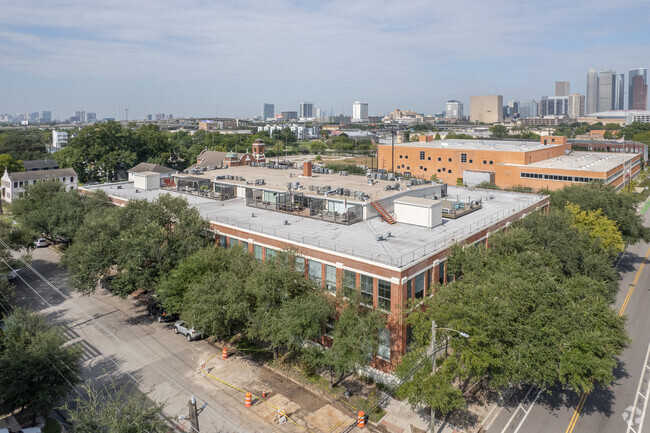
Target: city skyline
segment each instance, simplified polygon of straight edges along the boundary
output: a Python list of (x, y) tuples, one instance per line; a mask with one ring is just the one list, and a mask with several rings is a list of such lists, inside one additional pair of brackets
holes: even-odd
[[(650, 57), (645, 17), (650, 5), (625, 0), (614, 4), (605, 1), (521, 3), (515, 8), (505, 1), (477, 4), (468, 1), (431, 8), (428, 3), (417, 1), (406, 4), (360, 2), (353, 5), (337, 1), (301, 4), (289, 1), (207, 5), (118, 2), (103, 4), (40, 2), (27, 5), (16, 2), (4, 5), (0, 25), (0, 81), (11, 84), (0, 89), (0, 112), (12, 113), (50, 110), (53, 118), (68, 118), (80, 107), (88, 107), (101, 117), (123, 118), (127, 107), (130, 119), (143, 118), (150, 113), (174, 113), (179, 117), (252, 117), (260, 114), (260, 102), (269, 101), (278, 111), (298, 111), (301, 101), (314, 101), (314, 108), (351, 115), (353, 101), (367, 101), (371, 116), (398, 108), (427, 113), (443, 112), (446, 100), (455, 99), (467, 104), (471, 95), (502, 94), (505, 100), (528, 100), (553, 95), (555, 81), (570, 81), (572, 93), (586, 94), (586, 71), (612, 69), (622, 73), (645, 66), (641, 60)], [(307, 41), (309, 49), (295, 49), (297, 41)]]

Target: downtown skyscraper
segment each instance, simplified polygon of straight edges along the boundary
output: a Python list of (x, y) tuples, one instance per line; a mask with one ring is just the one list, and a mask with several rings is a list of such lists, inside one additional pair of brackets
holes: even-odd
[(629, 71), (628, 78), (628, 109), (633, 110), (647, 110), (647, 68), (638, 68)]
[(598, 101), (599, 79), (598, 75), (594, 69), (591, 69), (587, 75), (586, 100), (586, 108), (585, 112), (587, 115), (598, 111)]

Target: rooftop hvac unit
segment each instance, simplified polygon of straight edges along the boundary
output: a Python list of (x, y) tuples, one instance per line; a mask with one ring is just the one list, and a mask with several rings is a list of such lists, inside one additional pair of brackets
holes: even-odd
[(376, 241), (379, 241), (377, 242), (385, 240), (384, 236), (380, 235), (377, 235), (376, 237)]
[(336, 192), (338, 195), (342, 195), (343, 193), (343, 189), (344, 188), (341, 187), (337, 188)]
[(345, 189), (344, 188), (343, 195), (349, 197), (351, 194), (349, 189)]

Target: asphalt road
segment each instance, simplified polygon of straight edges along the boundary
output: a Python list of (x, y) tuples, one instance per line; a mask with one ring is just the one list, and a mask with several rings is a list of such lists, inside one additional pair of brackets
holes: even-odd
[[(173, 418), (188, 413), (187, 407), (191, 394), (195, 395), (199, 406), (207, 404), (199, 416), (201, 432), (269, 432), (278, 430), (244, 407), (241, 394), (226, 387), (215, 387), (196, 373), (198, 365), (216, 352), (206, 341), (187, 342), (184, 337), (173, 333), (171, 323), (158, 323), (147, 316), (145, 306), (133, 299), (121, 299), (102, 290), (91, 296), (81, 296), (70, 289), (67, 273), (57, 266), (59, 257), (50, 247), (34, 250), (32, 266), (57, 288), (52, 287), (27, 268), (20, 271), (21, 280), (16, 281), (16, 304), (45, 314), (49, 320), (62, 326), (70, 343), (80, 345), (84, 348), (83, 377), (97, 383), (107, 380), (136, 384), (144, 391), (150, 390), (152, 399), (165, 404), (165, 413)], [(181, 422), (185, 427), (189, 432), (189, 424)]]
[(650, 417), (647, 413), (650, 394), (650, 263), (650, 245), (642, 242), (630, 247), (619, 262), (620, 288), (614, 307), (619, 313), (627, 316), (626, 328), (632, 340), (632, 344), (621, 356), (615, 372), (615, 382), (606, 389), (598, 388), (588, 395), (582, 395), (555, 388), (545, 393), (533, 388), (528, 394), (521, 393), (511, 400), (510, 404), (502, 408), (487, 430), (488, 433), (511, 433), (520, 432), (609, 433), (616, 432), (633, 433), (650, 432)]

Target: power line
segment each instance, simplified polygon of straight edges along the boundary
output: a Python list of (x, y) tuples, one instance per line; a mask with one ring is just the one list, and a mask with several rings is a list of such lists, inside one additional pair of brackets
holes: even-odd
[[(67, 295), (54, 285), (21, 256), (17, 259), (24, 264), (26, 268), (31, 270), (36, 276), (65, 300), (70, 302), (78, 311), (107, 335), (124, 348), (128, 348), (128, 345), (120, 338), (84, 310), (76, 305), (74, 301)], [(184, 390), (189, 394), (194, 394), (196, 397), (196, 393), (188, 389), (157, 367), (152, 365), (152, 366), (160, 375), (165, 376), (168, 380)], [(229, 418), (223, 418), (212, 405), (207, 406), (213, 411), (235, 431), (239, 431), (239, 426), (235, 425)], [(21, 280), (44, 302), (51, 308), (54, 307), (39, 293), (20, 275), (16, 273)], [(74, 326), (69, 319), (65, 318), (58, 310), (54, 310), (61, 319), (68, 324), (68, 327), (72, 329)], [(0, 238), (0, 247), (3, 247), (12, 253), (17, 254), (4, 240)], [(142, 387), (145, 387), (141, 382), (127, 371), (123, 371), (128, 377)], [(101, 354), (115, 365), (117, 370), (122, 371), (120, 366), (112, 357)], [(207, 403), (206, 399), (198, 397), (205, 403)], [(7, 266), (11, 269), (11, 267), (7, 262)], [(224, 406), (223, 410), (228, 410)]]

